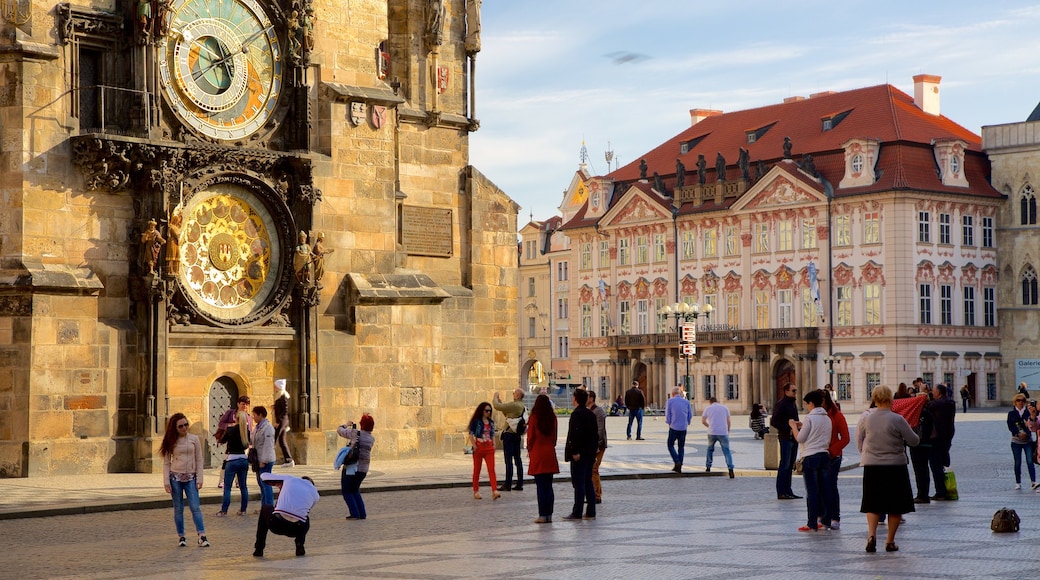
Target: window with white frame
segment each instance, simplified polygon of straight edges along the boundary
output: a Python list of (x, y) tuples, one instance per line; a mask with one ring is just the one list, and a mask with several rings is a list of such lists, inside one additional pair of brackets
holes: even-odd
[(965, 286), (962, 291), (963, 296), (964, 318), (963, 324), (966, 326), (972, 326), (976, 325), (975, 316), (975, 288), (971, 286)]
[(994, 221), (992, 217), (981, 217), (982, 239), (982, 248), (990, 248), (994, 247)]
[(792, 296), (794, 292), (790, 289), (782, 289), (777, 292), (778, 308), (778, 328), (790, 328), (794, 326), (793, 319), (793, 301)]
[(984, 308), (984, 326), (988, 327), (992, 327), (996, 326), (995, 313), (995, 288), (989, 287), (983, 288)]
[(837, 377), (835, 386), (837, 397), (839, 401), (847, 401), (852, 399), (851, 373), (837, 373), (836, 376)]
[(568, 266), (568, 261), (561, 261), (557, 263), (558, 277), (558, 281), (566, 281), (569, 279)]
[(952, 304), (953, 298), (951, 285), (940, 285), (940, 325), (953, 325), (952, 312)]
[(815, 218), (806, 218), (802, 220), (802, 249), (815, 249), (817, 246), (817, 237), (816, 222)]
[(654, 262), (662, 262), (666, 260), (667, 253), (666, 252), (666, 239), (664, 234), (654, 234)]
[(853, 324), (852, 319), (852, 288), (849, 286), (839, 286), (835, 288), (836, 295), (837, 309), (834, 323), (838, 326), (850, 326)]
[(644, 264), (649, 262), (649, 253), (648, 236), (636, 236), (636, 264)]
[(684, 231), (682, 234), (682, 252), (681, 256), (683, 260), (690, 260), (695, 259), (696, 255), (695, 249), (696, 239), (695, 232), (691, 231)]
[(875, 244), (880, 242), (880, 219), (879, 212), (866, 212), (863, 217), (863, 244)]
[(717, 257), (717, 229), (713, 228), (704, 229), (703, 238), (704, 257)]
[(777, 247), (777, 251), (789, 251), (793, 250), (793, 222), (790, 220), (780, 220), (777, 225), (778, 232)]
[(526, 253), (526, 258), (530, 260), (535, 258), (537, 254), (537, 240), (530, 240), (525, 243)]
[(618, 256), (618, 266), (628, 266), (630, 261), (629, 248), (629, 240), (626, 238), (620, 238), (618, 241), (618, 246), (617, 250)]
[(599, 268), (607, 268), (610, 266), (609, 241), (601, 240), (599, 243)]
[(974, 237), (974, 216), (968, 215), (962, 215), (962, 246), (975, 246)]
[(756, 253), (768, 253), (770, 248), (769, 241), (769, 232), (770, 228), (768, 223), (756, 223), (754, 226), (754, 247)]
[(592, 336), (592, 304), (581, 304), (581, 334), (582, 338), (588, 338)]
[(864, 298), (865, 314), (864, 325), (881, 325), (880, 284), (864, 284)]
[(592, 267), (592, 244), (588, 242), (580, 244), (580, 268), (583, 270), (590, 270)]
[(815, 296), (810, 288), (801, 288), (803, 327), (814, 327), (818, 325), (818, 307), (815, 300)]
[(610, 317), (607, 304), (604, 303), (600, 305), (600, 336), (605, 337), (610, 336)]
[(667, 332), (668, 314), (662, 312), (662, 311), (668, 303), (664, 297), (656, 297), (654, 304), (654, 311), (656, 314), (656, 331), (658, 334)]
[(727, 374), (725, 377), (725, 383), (726, 399), (731, 401), (739, 399), (739, 375), (735, 374)]
[(930, 243), (930, 212), (926, 211), (918, 211), (918, 242), (923, 243)]
[(730, 226), (726, 226), (724, 233), (725, 252), (727, 256), (733, 256), (738, 255), (740, 251), (739, 240), (739, 234), (738, 227), (732, 225)]
[(770, 294), (767, 290), (756, 290), (754, 294), (755, 304), (755, 320), (757, 329), (766, 329), (770, 328), (769, 304)]
[[(703, 305), (710, 305), (712, 313), (718, 312), (717, 295), (713, 294), (703, 295)], [(711, 318), (711, 314), (706, 315), (708, 321), (710, 322)]]
[(621, 301), (619, 304), (619, 322), (620, 326), (619, 333), (621, 335), (629, 335), (631, 327), (630, 314), (630, 305), (628, 301)]
[(559, 336), (558, 339), (558, 358), (569, 358), (569, 338), (565, 336)]
[(951, 215), (946, 213), (940, 213), (938, 217), (939, 225), (939, 237), (938, 244), (948, 245), (952, 244), (951, 237)]
[(726, 322), (729, 327), (735, 329), (740, 328), (740, 297), (739, 293), (734, 292), (726, 294), (726, 301), (727, 305), (726, 312)]
[(528, 277), (528, 297), (534, 297), (536, 294), (536, 282), (534, 277)]
[(932, 288), (930, 284), (919, 284), (919, 324), (932, 324), (932, 307), (931, 290)]
[(528, 317), (528, 338), (536, 338), (536, 317)]
[(558, 298), (558, 318), (562, 320), (568, 318), (569, 314), (568, 302), (568, 298)]
[(833, 217), (834, 225), (834, 246), (849, 246), (852, 244), (851, 235), (851, 220), (849, 215), (837, 215)]
[(636, 334), (649, 334), (649, 317), (648, 300), (644, 299), (639, 299), (636, 303), (637, 308), (636, 313)]
[(704, 375), (702, 379), (703, 391), (703, 397), (705, 401), (713, 397), (716, 397), (716, 379), (715, 375)]
[(866, 400), (870, 402), (872, 395), (872, 390), (881, 384), (881, 374), (877, 372), (867, 372), (865, 377), (866, 395)]

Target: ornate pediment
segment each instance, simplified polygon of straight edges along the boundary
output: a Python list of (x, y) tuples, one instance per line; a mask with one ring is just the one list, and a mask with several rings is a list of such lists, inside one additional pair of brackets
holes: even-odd
[(670, 218), (670, 215), (660, 207), (641, 196), (636, 195), (631, 197), (622, 204), (620, 208), (612, 211), (613, 215), (608, 219), (608, 225), (615, 226), (637, 223), (641, 223), (658, 220), (664, 218)]
[(825, 201), (823, 196), (800, 183), (796, 182), (781, 174), (759, 189), (744, 206), (743, 209), (761, 209)]

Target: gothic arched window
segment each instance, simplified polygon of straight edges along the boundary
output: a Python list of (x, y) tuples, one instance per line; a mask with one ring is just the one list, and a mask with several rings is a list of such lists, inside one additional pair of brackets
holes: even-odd
[(1022, 304), (1027, 306), (1040, 304), (1038, 300), (1038, 280), (1036, 270), (1031, 266), (1027, 266), (1021, 278), (1022, 290)]
[(1035, 193), (1033, 189), (1030, 185), (1026, 185), (1023, 189), (1020, 198), (1020, 205), (1021, 225), (1037, 225), (1037, 205)]

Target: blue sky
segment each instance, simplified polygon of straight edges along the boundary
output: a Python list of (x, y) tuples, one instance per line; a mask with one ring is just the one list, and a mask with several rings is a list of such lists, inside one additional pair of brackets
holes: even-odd
[(941, 113), (980, 135), (982, 126), (1024, 121), (1040, 100), (1040, 4), (997, 0), (932, 2), (876, 0), (868, 3), (806, 0), (799, 2), (734, 1), (713, 3), (691, 0), (583, 0), (485, 0), (482, 13), (482, 50), (477, 57), (477, 115), (482, 127), (471, 135), (471, 162), (521, 205), (519, 226), (526, 224), (532, 211), (537, 221), (556, 215), (564, 191), (578, 166), (580, 148), (584, 138), (593, 175), (608, 173), (604, 155), (609, 145), (623, 166), (689, 126), (689, 108), (711, 108), (727, 112), (779, 103), (786, 97), (888, 84), (913, 95), (912, 75), (924, 73), (941, 76)]

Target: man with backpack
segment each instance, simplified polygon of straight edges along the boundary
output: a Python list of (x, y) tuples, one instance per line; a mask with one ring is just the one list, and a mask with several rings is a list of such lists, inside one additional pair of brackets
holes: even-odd
[[(506, 425), (501, 434), (506, 473), (505, 478), (505, 484), (502, 491), (523, 491), (523, 468), (521, 454), (521, 438), (526, 428), (526, 422), (524, 415), (526, 410), (522, 401), (526, 393), (522, 388), (516, 388), (513, 393), (513, 401), (503, 403), (498, 392), (493, 395), (493, 407), (504, 415), (506, 419)], [(514, 463), (516, 468), (516, 486), (513, 488), (513, 469)]]

